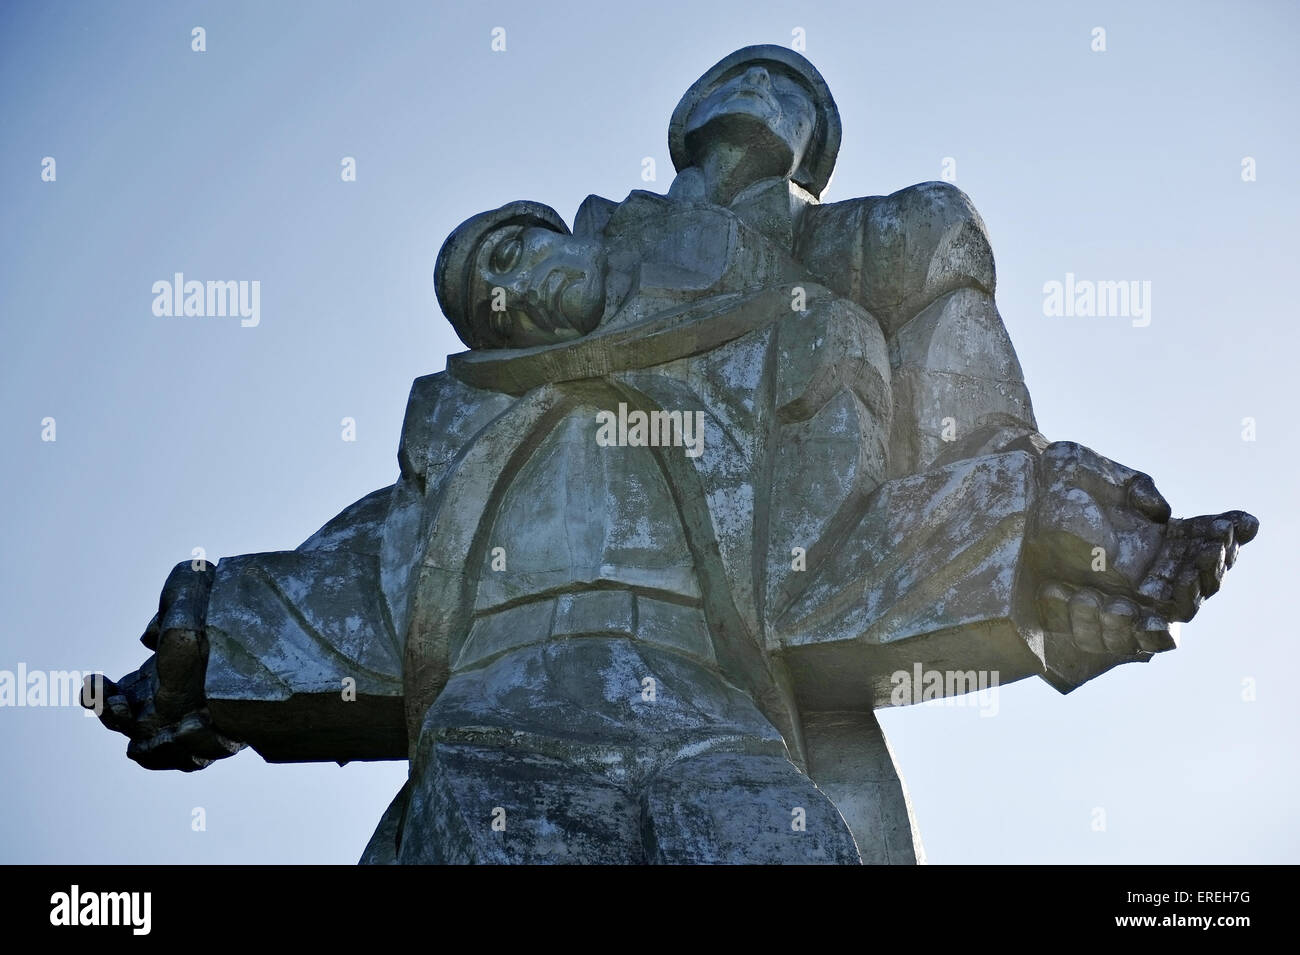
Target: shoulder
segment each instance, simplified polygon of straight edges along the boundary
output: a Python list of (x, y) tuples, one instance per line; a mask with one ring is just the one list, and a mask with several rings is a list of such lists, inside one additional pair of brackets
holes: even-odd
[(885, 196), (866, 197), (811, 207), (805, 211), (795, 255), (814, 271), (850, 277), (854, 298), (878, 315), (886, 326), (898, 327), (940, 296), (958, 288), (974, 287), (993, 295), (995, 284), (995, 267), (985, 225), (967, 194), (950, 183), (935, 181), (914, 185)]
[(416, 378), (413, 382), (406, 409), (398, 455), (402, 475), (415, 479), (422, 488), (427, 478), (438, 476), (477, 433), (512, 403), (511, 396), (471, 387), (445, 371)]
[(322, 551), (344, 551), (371, 555), (378, 554), (382, 538), (384, 523), (388, 515), (394, 484), (373, 492), (350, 505), (328, 522), (295, 550), (299, 552)]
[(985, 224), (968, 196), (951, 183), (935, 181), (914, 185), (885, 197), (874, 208), (873, 223), (877, 225), (876, 240), (882, 243), (896, 242), (905, 237), (907, 249), (903, 251), (904, 269), (913, 273), (909, 278), (914, 282), (921, 280), (933, 282), (948, 274), (974, 280), (990, 293), (994, 291), (995, 277), (993, 260)]

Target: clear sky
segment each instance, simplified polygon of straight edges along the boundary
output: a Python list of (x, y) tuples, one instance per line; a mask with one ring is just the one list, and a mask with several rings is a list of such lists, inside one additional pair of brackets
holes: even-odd
[[(1153, 476), (1180, 516), (1244, 507), (1262, 519), (1262, 532), (1171, 654), (1117, 670), (1064, 698), (1037, 679), (1002, 689), (995, 718), (975, 708), (907, 707), (882, 714), (914, 801), (930, 862), (1300, 862), (1296, 811), (1298, 710), (1285, 696), (1300, 663), (1295, 620), (1296, 314), (1297, 9), (1293, 3), (763, 3), (494, 3), (0, 3), (0, 243), (0, 496), (0, 668), (134, 670), (148, 653), (137, 643), (169, 568), (201, 546), (210, 557), (293, 548), (345, 505), (395, 479), (397, 440), (410, 382), (462, 349), (434, 303), (431, 268), (442, 238), (467, 215), (520, 197), (545, 201), (569, 218), (589, 192), (620, 200), (635, 187), (666, 192), (672, 173), (665, 136), (670, 112), (687, 85), (725, 53), (755, 42), (790, 44), (797, 28), (839, 103), (845, 135), (828, 200), (879, 194), (943, 176), (945, 157), (986, 221), (998, 264), (998, 304), (1019, 354), (1044, 434), (1078, 441)], [(405, 773), (405, 763), (271, 766), (249, 751), (197, 774), (148, 773), (124, 758), (125, 741), (73, 709), (0, 708), (0, 862), (354, 862)], [(154, 317), (152, 285), (179, 272), (193, 278), (261, 281), (261, 322)], [(1044, 315), (1044, 283), (1076, 279), (1150, 281), (1152, 320)], [(356, 158), (356, 182), (340, 180), (342, 158)], [(206, 53), (191, 50), (193, 27), (206, 29)], [(342, 418), (355, 418), (357, 441), (341, 440)], [(505, 28), (506, 51), (491, 50), (493, 27)], [(56, 441), (41, 441), (44, 418), (56, 419)], [(657, 181), (642, 182), (643, 158), (655, 160)], [(55, 181), (42, 181), (42, 159), (55, 158)]]

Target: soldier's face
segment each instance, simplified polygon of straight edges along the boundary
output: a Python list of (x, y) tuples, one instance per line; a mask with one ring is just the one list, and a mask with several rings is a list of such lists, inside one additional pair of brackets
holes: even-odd
[(509, 225), (491, 234), (480, 245), (474, 266), (474, 315), (482, 337), (496, 347), (527, 347), (573, 339), (592, 331), (601, 319), (605, 305), (605, 254), (602, 246), (595, 241), (573, 237), (541, 227)]
[(696, 107), (687, 121), (686, 140), (688, 150), (696, 159), (713, 144), (750, 146), (767, 154), (775, 175), (790, 175), (797, 169), (809, 144), (815, 126), (816, 110), (810, 91), (794, 77), (780, 70), (769, 71), (764, 65), (751, 64), (739, 68), (715, 87)]

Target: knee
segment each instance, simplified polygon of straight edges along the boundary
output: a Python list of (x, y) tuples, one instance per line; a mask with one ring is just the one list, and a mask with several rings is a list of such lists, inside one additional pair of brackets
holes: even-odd
[(861, 859), (849, 829), (831, 801), (786, 758), (770, 754), (714, 753), (679, 761), (658, 774), (647, 786), (642, 799), (643, 834), (648, 862), (663, 864), (729, 863), (734, 864), (859, 864)]

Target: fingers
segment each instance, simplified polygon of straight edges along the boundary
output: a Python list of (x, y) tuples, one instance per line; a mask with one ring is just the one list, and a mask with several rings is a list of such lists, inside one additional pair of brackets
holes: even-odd
[(1258, 519), (1246, 512), (1238, 510), (1226, 512), (1223, 516), (1231, 520), (1234, 526), (1234, 535), (1237, 542), (1245, 544), (1253, 540), (1259, 529), (1259, 523)]
[(1172, 511), (1169, 503), (1157, 489), (1153, 479), (1148, 475), (1113, 461), (1084, 446), (1071, 442), (1054, 442), (1043, 452), (1042, 459), (1047, 470), (1048, 486), (1057, 486), (1084, 490), (1104, 506), (1132, 510), (1156, 524), (1165, 524), (1170, 520)]
[(1042, 626), (1046, 631), (1066, 637), (1077, 649), (1089, 653), (1123, 656), (1131, 656), (1168, 650), (1176, 647), (1167, 619), (1162, 616), (1145, 610), (1135, 601), (1123, 596), (1110, 597), (1090, 588), (1077, 588), (1058, 580), (1043, 584), (1039, 591), (1038, 604)]
[(1160, 551), (1137, 590), (1138, 596), (1171, 621), (1187, 621), (1194, 617), (1203, 601), (1219, 592), (1225, 572), (1235, 564), (1240, 545), (1254, 538), (1260, 523), (1252, 516), (1238, 510), (1216, 515), (1207, 515), (1170, 521)]
[(1046, 470), (1046, 486), (1059, 486), (1084, 490), (1103, 505), (1116, 506), (1127, 503), (1130, 483), (1140, 474), (1105, 457), (1085, 446), (1072, 442), (1062, 441), (1049, 444), (1039, 459)]
[(128, 674), (116, 682), (101, 674), (96, 674), (87, 677), (83, 685), (80, 702), (83, 707), (96, 711), (101, 723), (111, 730), (133, 737), (141, 735), (146, 732), (141, 723), (142, 718), (147, 718), (152, 709), (150, 701), (154, 676), (152, 656), (139, 669)]
[(1170, 623), (1163, 617), (1156, 614), (1146, 614), (1134, 631), (1140, 646), (1143, 650), (1154, 653), (1175, 649), (1178, 645)]
[(1105, 652), (1106, 647), (1102, 640), (1102, 630), (1100, 618), (1101, 598), (1096, 592), (1080, 587), (1070, 599), (1069, 610), (1071, 632), (1077, 646), (1090, 652)]
[(127, 749), (127, 756), (144, 768), (154, 770), (174, 769), (187, 772), (198, 770), (210, 764), (212, 760), (203, 759), (190, 754), (176, 738), (174, 731), (170, 729), (163, 729), (148, 738), (132, 740)]
[(125, 694), (120, 686), (110, 679), (99, 674), (95, 674), (85, 677), (79, 701), (83, 707), (95, 711), (102, 724), (110, 730), (130, 736), (134, 723), (130, 707)]
[(203, 704), (203, 681), (205, 673), (207, 652), (205, 636), (200, 632), (184, 629), (165, 629), (162, 634), (157, 655), (158, 687), (155, 696), (155, 706), (165, 722), (173, 722)]
[(133, 739), (128, 747), (127, 756), (145, 768), (156, 770), (173, 769), (188, 772), (204, 768), (216, 760), (230, 756), (242, 749), (244, 744), (230, 740), (212, 727), (209, 715), (204, 711), (189, 714), (175, 725), (164, 727), (144, 738)]
[(83, 691), (83, 705), (99, 711), (101, 721), (109, 728), (130, 736), (127, 756), (146, 768), (194, 771), (237, 751), (243, 746), (216, 731), (204, 706), (203, 683), (206, 668), (207, 648), (204, 627), (208, 600), (216, 569), (207, 561), (176, 564), (163, 587), (158, 610), (146, 628), (140, 642), (156, 652), (138, 671), (123, 678), (120, 684), (104, 679), (97, 699), (89, 689)]
[(1071, 626), (1069, 608), (1071, 589), (1061, 584), (1052, 582), (1044, 585), (1039, 594), (1039, 606), (1043, 628), (1054, 633), (1071, 633)]
[(1219, 516), (1220, 522), (1227, 527), (1225, 532), (1218, 535), (1224, 546), (1224, 569), (1230, 569), (1236, 561), (1240, 546), (1252, 540), (1258, 531), (1259, 523), (1254, 517), (1241, 511), (1232, 511)]
[[(204, 625), (208, 600), (215, 575), (215, 565), (205, 561), (185, 561), (176, 565), (170, 573), (163, 587), (160, 597), (158, 628), (163, 633), (171, 629), (201, 631)], [(194, 564), (199, 564), (199, 569), (195, 569)]]
[(1129, 484), (1128, 495), (1130, 505), (1145, 516), (1158, 523), (1167, 523), (1171, 516), (1171, 506), (1158, 491), (1151, 476), (1139, 472)]
[(230, 756), (242, 749), (244, 744), (233, 741), (216, 730), (211, 724), (210, 717), (206, 710), (189, 714), (178, 723), (174, 731), (175, 739), (184, 746), (186, 750), (199, 758), (210, 761)]
[(1131, 601), (1121, 597), (1111, 599), (1100, 612), (1099, 617), (1102, 641), (1106, 650), (1112, 653), (1121, 653), (1130, 652), (1135, 649), (1146, 649), (1133, 638), (1134, 621), (1138, 614), (1138, 607)]
[(1147, 604), (1159, 607), (1171, 607), (1173, 598), (1174, 586), (1183, 558), (1182, 550), (1167, 536), (1164, 544), (1146, 575), (1137, 588), (1138, 595)]
[(1189, 562), (1178, 571), (1173, 590), (1174, 619), (1180, 621), (1189, 621), (1195, 616), (1203, 600), (1198, 571), (1194, 562)]
[(180, 631), (167, 631), (163, 636), (163, 649), (176, 651), (170, 657), (155, 655), (137, 670), (116, 682), (98, 673), (88, 677), (81, 693), (81, 705), (96, 711), (103, 725), (130, 738), (127, 756), (146, 768), (193, 771), (239, 751), (245, 745), (230, 739), (212, 727), (210, 715), (200, 702), (178, 711), (180, 697), (174, 694), (171, 703), (167, 701), (165, 688), (168, 682), (183, 684), (192, 678), (188, 669), (170, 674), (167, 669), (188, 667), (193, 650), (185, 646), (190, 636)]
[(171, 571), (162, 589), (158, 611), (141, 641), (153, 646), (157, 655), (158, 686), (155, 703), (162, 721), (168, 723), (174, 722), (201, 705), (203, 700), (202, 685), (206, 664), (206, 639), (203, 633), (208, 601), (216, 567), (205, 561), (186, 561), (178, 564)]
[(1227, 548), (1223, 545), (1207, 547), (1198, 554), (1195, 563), (1197, 570), (1200, 590), (1204, 598), (1211, 597), (1219, 591), (1224, 574), (1226, 570)]

